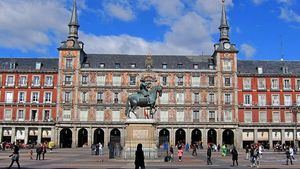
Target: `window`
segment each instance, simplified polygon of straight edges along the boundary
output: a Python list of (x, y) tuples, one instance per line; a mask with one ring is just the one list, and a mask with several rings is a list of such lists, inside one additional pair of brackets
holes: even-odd
[(283, 88), (285, 90), (290, 90), (291, 88), (291, 86), (290, 79), (284, 79)]
[(88, 111), (86, 110), (81, 110), (80, 113), (80, 121), (88, 121)]
[(38, 117), (37, 117), (38, 115), (38, 111), (36, 110), (31, 110), (31, 116), (30, 120), (33, 121), (37, 121)]
[(209, 111), (209, 122), (215, 122), (216, 121), (215, 118), (215, 111)]
[(277, 79), (271, 79), (271, 89), (276, 90), (280, 89), (279, 88), (279, 80)]
[(31, 102), (34, 103), (38, 103), (39, 101), (39, 93), (37, 92), (32, 92), (31, 95)]
[(180, 69), (184, 68), (183, 67), (183, 64), (177, 64), (177, 68)]
[(87, 103), (87, 96), (88, 98), (87, 91), (86, 93), (85, 91), (81, 93), (81, 99), (82, 103)]
[(46, 76), (45, 79), (45, 86), (53, 86), (53, 76)]
[(193, 122), (199, 122), (199, 110), (194, 110), (193, 113)]
[(280, 104), (279, 99), (279, 95), (272, 95), (271, 97), (272, 101), (272, 105), (275, 106), (279, 106)]
[(113, 76), (113, 86), (121, 86), (121, 76)]
[(67, 75), (66, 77), (65, 75), (65, 84), (67, 85), (71, 85), (72, 83), (72, 76)]
[(40, 70), (41, 69), (42, 63), (40, 62), (36, 62), (36, 68), (35, 66), (36, 70)]
[(73, 67), (73, 60), (71, 58), (67, 58), (66, 61), (66, 69), (72, 69)]
[(231, 78), (227, 77), (225, 77), (224, 80), (224, 86), (231, 86)]
[(258, 88), (259, 90), (263, 90), (266, 89), (265, 81), (266, 80), (262, 78), (258, 78)]
[(25, 92), (19, 92), (18, 102), (21, 103), (25, 103), (26, 101), (26, 96)]
[(130, 79), (130, 85), (136, 85), (136, 76), (131, 76), (129, 77)]
[(252, 112), (250, 111), (245, 111), (244, 114), (244, 122), (247, 123), (252, 123)]
[(64, 101), (66, 103), (70, 103), (71, 101), (71, 92), (65, 92)]
[(244, 97), (244, 105), (248, 106), (251, 105), (252, 105), (252, 95), (248, 94), (245, 94)]
[(224, 60), (223, 63), (223, 71), (231, 71), (232, 70), (231, 61), (229, 60)]
[(290, 112), (285, 112), (285, 122), (287, 123), (291, 123), (292, 121), (292, 113)]
[(105, 76), (103, 75), (99, 76), (98, 75), (96, 79), (97, 83), (97, 86), (105, 86)]
[(117, 93), (114, 93), (114, 103), (119, 103), (119, 93), (115, 92)]
[(200, 68), (199, 67), (199, 65), (197, 64), (193, 64), (193, 68), (196, 69)]
[(243, 81), (243, 89), (246, 90), (251, 90), (251, 78), (244, 78)]
[(162, 79), (162, 85), (165, 86), (167, 85), (167, 76), (163, 76)]
[(231, 104), (231, 94), (226, 93), (225, 95), (224, 93), (224, 98), (225, 104)]
[(278, 122), (276, 123), (280, 122), (280, 112), (273, 112), (273, 116), (272, 121), (274, 122)]
[(264, 94), (259, 94), (258, 97), (258, 105), (261, 106), (265, 106), (266, 104), (266, 95)]
[(63, 121), (70, 121), (71, 119), (71, 110), (63, 110)]
[(162, 93), (162, 97), (160, 97), (160, 104), (168, 104), (168, 93)]
[(120, 121), (120, 111), (112, 111), (112, 121)]
[(20, 121), (24, 121), (25, 117), (25, 114), (23, 109), (19, 109), (17, 115), (17, 120)]
[(19, 86), (27, 86), (27, 76), (20, 76), (19, 81)]
[(289, 74), (288, 67), (282, 67), (282, 70), (284, 74), (288, 74), (288, 72)]
[(167, 64), (162, 64), (162, 69), (167, 69)]
[(32, 85), (35, 86), (40, 86), (40, 76), (33, 76), (33, 80)]
[(2, 75), (0, 75), (0, 87), (2, 87)]
[(193, 76), (192, 79), (192, 87), (200, 87), (200, 77), (197, 77)]
[(96, 121), (104, 121), (104, 111), (102, 110), (97, 110), (96, 113)]
[(208, 96), (208, 103), (210, 104), (214, 104), (215, 102), (214, 93), (210, 93)]
[(300, 103), (300, 95), (296, 95), (296, 103), (299, 107)]
[(264, 123), (267, 122), (267, 113), (265, 112), (259, 112), (259, 121), (260, 123)]
[(229, 110), (225, 110), (224, 115), (224, 121), (227, 122), (231, 122), (232, 120), (232, 112)]
[(99, 68), (105, 68), (105, 63), (100, 63), (99, 66)]
[(82, 75), (82, 84), (84, 85), (88, 84), (88, 75)]
[(13, 103), (13, 92), (6, 92), (5, 95), (5, 103)]
[(103, 92), (98, 92), (97, 95), (97, 103), (102, 103), (103, 101)]
[(163, 122), (168, 122), (168, 117), (169, 119), (168, 115), (168, 111), (160, 111), (160, 121)]
[(5, 109), (4, 114), (4, 119), (5, 121), (9, 121), (12, 120), (12, 110), (10, 109)]
[(257, 68), (258, 74), (263, 74), (263, 68), (262, 67), (259, 67)]
[(9, 62), (9, 69), (15, 69), (16, 67), (16, 62)]
[(300, 79), (296, 79), (296, 83), (295, 88), (296, 90), (300, 90)]
[(292, 104), (291, 95), (284, 95), (284, 105), (287, 106), (291, 106)]
[(121, 67), (120, 63), (115, 63), (115, 67), (116, 69), (120, 69), (120, 65)]
[(184, 122), (184, 112), (182, 111), (177, 111), (176, 114), (176, 121), (179, 122)]
[(131, 63), (131, 68), (136, 68), (136, 63)]
[(177, 85), (179, 86), (183, 86), (183, 76), (178, 76), (177, 79)]
[(45, 92), (44, 98), (44, 102), (47, 103), (51, 103), (52, 101), (52, 93), (50, 92)]
[(215, 82), (214, 81), (214, 76), (210, 76), (208, 77), (209, 79), (209, 86), (214, 86)]
[(6, 86), (14, 86), (14, 76), (10, 75), (8, 75), (6, 81)]
[(43, 117), (43, 121), (50, 121), (51, 120), (50, 117), (51, 117), (50, 114), (50, 110), (44, 110)]
[(194, 104), (198, 104), (200, 102), (199, 99), (199, 93), (193, 93), (193, 102)]
[(179, 104), (184, 104), (184, 93), (177, 93), (176, 99), (176, 103)]

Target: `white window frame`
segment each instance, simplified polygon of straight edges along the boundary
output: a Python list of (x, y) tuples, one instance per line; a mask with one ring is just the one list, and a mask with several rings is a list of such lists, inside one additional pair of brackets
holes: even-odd
[[(50, 87), (53, 86), (53, 75), (46, 75), (44, 81), (44, 86)], [(52, 80), (49, 80), (47, 79), (49, 78)], [(50, 81), (50, 83), (48, 82)]]
[[(252, 123), (252, 111), (244, 111), (244, 123)], [(248, 116), (247, 117), (247, 115), (248, 115)]]
[[(283, 90), (291, 90), (291, 79), (285, 78), (283, 80)], [(285, 83), (287, 80), (288, 83), (287, 84)]]
[(243, 78), (243, 89), (246, 90), (251, 90), (251, 78)]
[[(12, 109), (4, 109), (3, 119), (6, 121), (12, 121)], [(9, 112), (9, 116), (8, 114)]]
[[(37, 91), (32, 91), (31, 94), (31, 103), (39, 103), (40, 95), (41, 94)], [(34, 94), (37, 93), (37, 98), (38, 99), (34, 100)]]
[(79, 120), (82, 121), (88, 121), (88, 110), (82, 110), (78, 111), (80, 112)]
[[(287, 106), (291, 106), (292, 104), (292, 96), (290, 95), (284, 95), (284, 105)], [(290, 99), (287, 99), (288, 98)]]
[[(278, 94), (272, 94), (271, 97), (272, 106), (280, 106), (280, 95)], [(274, 98), (276, 97), (275, 96), (277, 96), (278, 99), (276, 103)]]
[(180, 92), (181, 93), (176, 93), (176, 103), (179, 104), (184, 104), (185, 100), (185, 94)]
[[(276, 123), (280, 123), (281, 120), (280, 115), (280, 111), (273, 111), (272, 114), (272, 122)], [(278, 112), (278, 119), (273, 118), (276, 116), (273, 114), (277, 114)]]
[[(5, 103), (13, 103), (14, 102), (14, 98), (13, 95), (14, 97), (14, 92), (12, 91), (6, 91), (5, 94)], [(11, 93), (11, 99), (8, 100), (8, 93)]]
[(113, 122), (117, 122), (120, 121), (120, 111), (112, 111), (112, 120)]
[(105, 114), (104, 110), (96, 110), (96, 121), (102, 121), (100, 122), (104, 121), (104, 115), (105, 117), (104, 112)]
[(121, 76), (113, 76), (112, 81), (113, 84), (111, 85), (116, 86), (121, 86), (122, 81)]
[(198, 76), (192, 76), (192, 87), (200, 87), (200, 77)]
[(296, 103), (298, 107), (300, 104), (300, 94), (297, 94), (296, 97)]
[[(274, 90), (279, 90), (279, 79), (277, 78), (272, 78), (271, 81), (271, 89)], [(276, 81), (276, 83), (273, 82)]]
[(300, 79), (295, 79), (295, 90), (298, 90), (299, 92), (300, 88)]
[[(285, 116), (285, 123), (289, 123), (293, 122), (293, 116), (292, 112), (288, 111), (286, 111), (284, 112)], [(288, 117), (289, 116), (291, 117)]]
[[(28, 80), (28, 76), (26, 75), (20, 75), (19, 78), (19, 83), (18, 81), (19, 84), (18, 85), (23, 87), (26, 86), (27, 86)], [(23, 80), (24, 80), (24, 81), (23, 82)]]
[(232, 122), (232, 111), (230, 110), (224, 110), (224, 115), (223, 113), (224, 117), (223, 115), (224, 119), (224, 122)]
[(160, 121), (163, 122), (168, 122), (169, 116), (167, 109), (166, 111), (160, 111)]
[[(11, 87), (15, 85), (15, 76), (13, 75), (7, 75), (6, 78), (6, 86), (7, 86)], [(12, 82), (9, 81), (9, 77), (12, 77)]]
[(71, 110), (63, 110), (63, 118), (62, 116), (63, 120), (64, 121), (70, 121), (71, 119)]
[[(230, 93), (224, 93), (224, 104), (232, 104), (232, 94)], [(230, 95), (229, 96), (229, 97), (226, 96)], [(227, 101), (228, 99), (229, 101), (230, 102)]]
[[(247, 106), (251, 106), (252, 104), (252, 95), (250, 94), (244, 94), (244, 105)], [(249, 103), (247, 103), (247, 98), (245, 97), (249, 96)]]
[[(17, 121), (24, 121), (25, 120), (26, 110), (27, 109), (17, 109), (17, 116), (16, 114), (17, 118)], [(21, 119), (20, 116), (20, 111), (23, 111), (23, 116)]]
[(261, 106), (266, 106), (266, 94), (258, 94), (258, 105)]
[(33, 121), (32, 116), (32, 111), (36, 110), (36, 115), (34, 121), (38, 121), (39, 111), (38, 109), (30, 109), (30, 120)]
[(223, 71), (231, 71), (232, 69), (232, 61), (230, 60), (225, 59), (224, 61), (223, 59)]
[[(259, 111), (259, 122), (262, 123), (267, 123), (267, 112), (265, 111)], [(262, 114), (266, 115), (265, 116), (265, 119), (262, 118)]]
[[(19, 91), (18, 94), (18, 102), (21, 103), (26, 103), (26, 94), (27, 96), (26, 91)], [(21, 96), (20, 98), (22, 92), (23, 94), (24, 92), (24, 96), (23, 100), (21, 100)]]
[(179, 122), (184, 122), (184, 120), (185, 116), (184, 118), (185, 115), (183, 110), (179, 110), (181, 111), (176, 111), (176, 121)]
[[(52, 92), (48, 91), (45, 91), (44, 94), (44, 103), (52, 103)], [(50, 92), (50, 99), (46, 97), (48, 92), (48, 95)], [(48, 99), (50, 100), (47, 100)]]
[(257, 81), (258, 84), (257, 85), (258, 90), (265, 90), (266, 88), (266, 79), (264, 78), (258, 78)]
[[(39, 75), (33, 75), (32, 78), (32, 86), (35, 87), (39, 87), (41, 84), (41, 76)], [(36, 79), (34, 78), (38, 77), (38, 81), (36, 81)]]
[[(43, 112), (42, 117), (43, 117), (43, 121), (52, 121), (51, 120), (52, 117), (51, 116), (52, 112), (51, 109), (45, 109), (41, 112)], [(48, 111), (49, 111), (49, 119), (47, 120), (45, 118), (45, 112)]]

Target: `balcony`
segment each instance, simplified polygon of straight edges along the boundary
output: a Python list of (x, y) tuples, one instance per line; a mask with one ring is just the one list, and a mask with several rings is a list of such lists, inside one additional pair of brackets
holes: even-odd
[(27, 88), (28, 86), (27, 82), (23, 83), (19, 83), (18, 86), (20, 88)]
[(72, 86), (73, 82), (72, 84), (72, 81), (63, 81), (62, 86)]

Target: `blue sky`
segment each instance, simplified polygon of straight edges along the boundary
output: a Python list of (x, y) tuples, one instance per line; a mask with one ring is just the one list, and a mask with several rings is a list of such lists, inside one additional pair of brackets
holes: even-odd
[[(150, 52), (154, 54), (191, 54), (195, 55), (212, 54), (214, 43), (218, 42), (221, 7), (221, 0), (77, 0), (79, 12), (80, 31), (79, 36), (81, 41), (85, 42), (85, 52), (90, 53), (111, 53), (146, 54)], [(300, 38), (300, 0), (226, 0), (227, 15), (230, 26), (230, 34), (231, 42), (236, 44), (240, 51), (238, 55), (239, 59), (250, 59), (279, 60), (282, 55), (285, 60), (299, 60)], [(0, 43), (1, 57), (58, 57), (57, 48), (62, 40), (66, 40), (68, 30), (67, 25), (69, 21), (72, 7), (72, 0), (0, 0)]]

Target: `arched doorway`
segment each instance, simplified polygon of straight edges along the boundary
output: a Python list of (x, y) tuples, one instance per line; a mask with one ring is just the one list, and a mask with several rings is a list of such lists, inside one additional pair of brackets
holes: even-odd
[(209, 131), (208, 129), (207, 136), (207, 143), (209, 144), (214, 143), (212, 144), (216, 144), (217, 137), (217, 133), (214, 129), (210, 129)]
[(88, 140), (88, 132), (85, 128), (81, 128), (78, 132), (78, 147), (83, 147), (84, 144), (87, 144)]
[(65, 128), (61, 130), (60, 133), (60, 148), (71, 148), (72, 144), (72, 132), (69, 128)]
[(170, 139), (169, 141), (170, 134), (169, 131), (165, 128), (161, 130), (160, 129), (159, 136), (159, 145), (162, 145), (167, 142), (169, 143)]
[(234, 143), (234, 134), (232, 130), (228, 129), (227, 129), (225, 130), (224, 130), (222, 135), (223, 143), (224, 144), (229, 145), (233, 145)]
[(112, 130), (111, 129), (110, 136), (110, 143), (114, 145), (117, 143), (121, 144), (120, 143), (121, 138), (120, 131), (120, 130), (116, 128)]
[(183, 144), (181, 143), (185, 144), (186, 142), (185, 143), (186, 139), (186, 134), (184, 130), (180, 128), (180, 129), (177, 130), (175, 134), (175, 142), (176, 146), (178, 143)]
[(99, 128), (95, 130), (94, 133), (94, 139), (93, 144), (98, 144), (100, 142), (103, 146), (104, 144), (104, 131), (100, 128)]
[(192, 144), (197, 143), (198, 143), (202, 140), (201, 137), (202, 135), (200, 130), (198, 129), (194, 129), (191, 134), (191, 139), (192, 143), (191, 141)]

